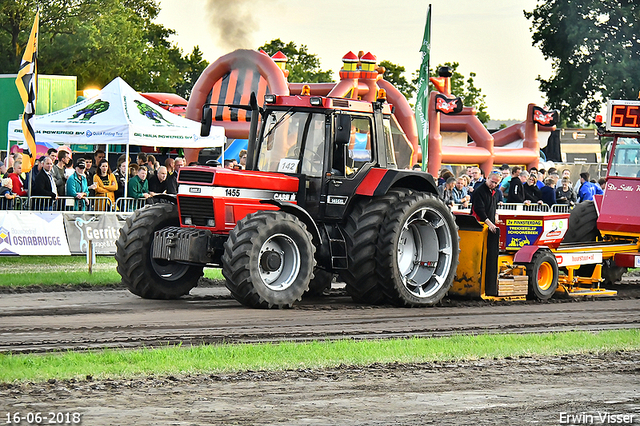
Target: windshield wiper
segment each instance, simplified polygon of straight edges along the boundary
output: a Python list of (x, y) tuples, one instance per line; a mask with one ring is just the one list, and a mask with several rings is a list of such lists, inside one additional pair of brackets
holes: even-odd
[(289, 114), (291, 115), (293, 114), (290, 114), (294, 107), (290, 107), (280, 118), (267, 132), (263, 137), (263, 139), (267, 139), (268, 137), (272, 132), (272, 131), (276, 129)]

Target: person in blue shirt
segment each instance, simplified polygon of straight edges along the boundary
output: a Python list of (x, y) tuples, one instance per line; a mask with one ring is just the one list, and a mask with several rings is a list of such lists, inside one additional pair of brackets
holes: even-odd
[(578, 192), (578, 201), (581, 202), (589, 200), (593, 200), (594, 195), (604, 193), (599, 185), (591, 183), (589, 180), (590, 174), (587, 172), (581, 172), (580, 175), (580, 180), (581, 184), (580, 188)]
[(79, 211), (84, 211), (89, 210), (89, 202), (88, 197), (89, 193), (89, 189), (95, 189), (96, 184), (88, 186), (85, 174), (85, 159), (81, 157), (76, 160), (75, 167), (75, 172), (68, 178), (66, 185), (66, 192), (67, 196), (75, 198), (74, 206), (74, 210)]

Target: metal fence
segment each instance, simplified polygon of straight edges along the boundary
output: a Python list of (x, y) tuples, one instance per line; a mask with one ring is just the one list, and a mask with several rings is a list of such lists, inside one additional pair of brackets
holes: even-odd
[[(566, 213), (570, 213), (574, 207), (573, 205), (559, 204), (555, 204), (551, 206), (543, 203), (541, 204), (532, 204), (510, 203), (497, 204), (498, 212), (502, 211), (517, 212), (537, 212)], [(471, 209), (471, 203), (466, 208), (459, 204), (453, 204), (452, 211), (466, 212), (470, 213)]]
[(146, 203), (146, 199), (122, 198), (117, 199), (115, 203), (108, 198), (104, 197), (87, 197), (81, 200), (71, 197), (59, 197), (55, 200), (50, 197), (42, 196), (33, 196), (29, 197), (17, 197), (11, 201), (4, 198), (0, 198), (0, 210), (20, 210), (43, 211), (79, 211), (132, 212), (143, 207)]

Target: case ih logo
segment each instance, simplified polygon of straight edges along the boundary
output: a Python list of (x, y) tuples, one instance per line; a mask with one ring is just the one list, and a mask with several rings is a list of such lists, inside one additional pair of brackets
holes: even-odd
[(8, 231), (6, 229), (2, 228), (0, 228), (0, 244), (5, 243), (9, 245), (11, 245), (10, 235)]

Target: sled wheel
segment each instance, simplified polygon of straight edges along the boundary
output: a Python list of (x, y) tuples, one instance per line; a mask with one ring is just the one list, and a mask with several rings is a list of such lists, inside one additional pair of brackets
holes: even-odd
[(196, 286), (199, 279), (203, 274), (203, 266), (189, 265), (152, 258), (152, 250), (155, 231), (171, 226), (179, 226), (178, 207), (174, 204), (163, 203), (151, 205), (137, 210), (127, 220), (116, 243), (117, 248), (115, 256), (117, 263), (117, 271), (122, 276), (122, 281), (132, 293), (144, 298), (153, 299), (174, 299), (189, 293), (192, 288)]
[(530, 299), (546, 300), (553, 296), (558, 286), (558, 267), (556, 259), (552, 253), (545, 251), (539, 251), (534, 256), (531, 263), (526, 266), (528, 278), (529, 292), (528, 294)]
[(222, 273), (226, 279), (226, 286), (237, 300), (245, 306), (256, 308), (280, 308), (291, 307), (294, 302), (300, 300), (303, 294), (308, 288), (315, 262), (314, 257), (315, 248), (312, 243), (312, 238), (301, 221), (293, 215), (280, 211), (261, 211), (248, 215), (239, 221), (234, 229), (230, 232), (229, 237), (224, 246)]

